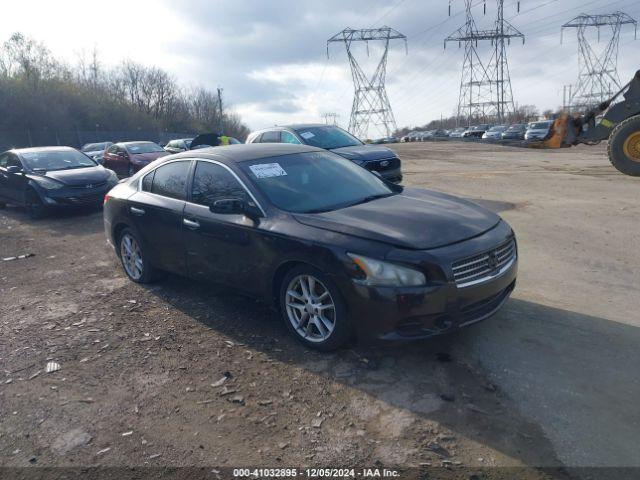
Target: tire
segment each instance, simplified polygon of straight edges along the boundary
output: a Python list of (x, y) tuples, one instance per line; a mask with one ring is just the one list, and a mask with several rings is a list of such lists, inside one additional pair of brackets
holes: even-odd
[[(340, 293), (334, 282), (321, 272), (311, 266), (302, 265), (293, 268), (285, 275), (280, 286), (279, 297), (279, 304), (282, 317), (288, 328), (297, 339), (307, 347), (321, 351), (331, 351), (343, 346), (349, 339), (351, 335), (351, 329), (345, 306)], [(305, 295), (305, 290), (310, 291), (310, 286), (312, 295)], [(313, 283), (309, 283), (309, 279), (313, 279)], [(292, 290), (296, 295), (292, 295)]]
[(636, 115), (625, 120), (617, 125), (611, 133), (608, 144), (608, 154), (611, 164), (619, 171), (624, 174), (632, 176), (640, 176), (640, 115)]
[(29, 214), (30, 218), (34, 220), (44, 218), (46, 211), (45, 207), (36, 191), (29, 189), (25, 195), (25, 206)]
[[(117, 247), (117, 253), (126, 274), (130, 280), (140, 284), (151, 283), (159, 277), (159, 272), (149, 261), (141, 242), (136, 234), (130, 228), (125, 228), (119, 235)], [(137, 262), (134, 257), (139, 255), (139, 258)]]

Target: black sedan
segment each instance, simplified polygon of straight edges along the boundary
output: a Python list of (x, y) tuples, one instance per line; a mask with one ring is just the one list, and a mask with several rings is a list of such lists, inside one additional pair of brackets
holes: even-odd
[(287, 326), (304, 344), (324, 351), (342, 345), (354, 332), (360, 336), (388, 340), (418, 339), (444, 333), (489, 317), (500, 308), (516, 285), (517, 251), (514, 232), (500, 217), (475, 204), (441, 193), (393, 185), (336, 154), (304, 145), (256, 144), (230, 146), (186, 152), (158, 160), (109, 192), (104, 205), (104, 229), (130, 279), (138, 283), (150, 282), (162, 270), (226, 284), (278, 305)]
[[(246, 143), (280, 143), (303, 144), (329, 150), (369, 170), (378, 172), (382, 177), (394, 183), (400, 183), (402, 179), (401, 162), (393, 150), (379, 145), (369, 145), (365, 144), (349, 133), (338, 126), (321, 124), (300, 124), (294, 125), (275, 127), (254, 132), (248, 136)], [(378, 143), (390, 143), (381, 141)]]
[(102, 203), (105, 193), (118, 183), (118, 179), (114, 172), (99, 165), (86, 155), (71, 147), (41, 147), (10, 150), (0, 154), (0, 206), (11, 203), (27, 207), (33, 218), (41, 217), (47, 208), (85, 205), (98, 206)]

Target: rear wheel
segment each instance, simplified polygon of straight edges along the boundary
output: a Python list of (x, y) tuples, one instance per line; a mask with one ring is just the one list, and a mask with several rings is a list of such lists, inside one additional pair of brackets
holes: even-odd
[(609, 158), (613, 166), (622, 173), (632, 176), (640, 176), (640, 115), (637, 115), (622, 122), (616, 126), (610, 136), (608, 146), (608, 152)]
[(126, 274), (133, 281), (137, 283), (148, 283), (154, 281), (157, 277), (158, 271), (150, 263), (141, 243), (136, 235), (130, 229), (126, 228), (120, 234), (118, 245), (118, 250), (119, 256)]
[(25, 197), (25, 205), (30, 217), (33, 219), (38, 219), (42, 218), (45, 214), (45, 207), (40, 198), (38, 194), (33, 190), (28, 190)]
[(307, 346), (318, 350), (327, 351), (336, 349), (343, 345), (350, 338), (350, 328), (345, 307), (338, 290), (334, 283), (319, 271), (309, 266), (300, 266), (292, 269), (284, 277), (280, 290), (280, 303), (281, 311), (287, 326), (298, 339)]

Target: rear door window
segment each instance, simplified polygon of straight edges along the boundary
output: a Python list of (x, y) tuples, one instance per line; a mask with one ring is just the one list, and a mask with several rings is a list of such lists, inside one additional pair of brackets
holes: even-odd
[(155, 171), (151, 187), (151, 192), (163, 196), (182, 200), (186, 200), (186, 188), (189, 169), (190, 161), (183, 161), (179, 162), (174, 162), (158, 167)]
[(260, 141), (260, 143), (279, 143), (280, 141), (280, 132), (278, 131), (267, 131), (262, 134)]

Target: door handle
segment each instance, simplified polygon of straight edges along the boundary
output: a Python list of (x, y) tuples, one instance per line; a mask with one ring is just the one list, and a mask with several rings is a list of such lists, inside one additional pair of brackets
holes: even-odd
[(188, 228), (194, 230), (200, 228), (200, 226), (199, 222), (187, 219), (188, 218), (183, 218), (183, 224)]
[(131, 214), (132, 213), (136, 215), (143, 215), (145, 214), (145, 210), (140, 208), (132, 207), (130, 207)]

